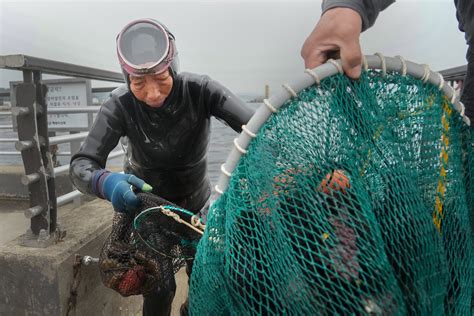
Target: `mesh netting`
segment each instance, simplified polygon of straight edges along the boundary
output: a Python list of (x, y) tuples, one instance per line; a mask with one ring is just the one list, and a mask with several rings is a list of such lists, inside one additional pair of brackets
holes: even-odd
[(139, 242), (147, 247), (147, 249), (161, 256), (171, 258), (175, 267), (175, 272), (188, 260), (194, 259), (197, 244), (202, 235), (182, 223), (187, 223), (191, 226), (192, 218), (194, 214), (150, 193), (140, 193), (136, 195), (141, 199), (143, 211), (135, 217), (134, 224), (135, 234)]
[[(113, 219), (112, 230), (103, 247), (101, 252), (99, 264), (103, 284), (115, 290), (124, 296), (147, 294), (160, 287), (172, 287), (175, 273), (185, 264), (186, 260), (194, 258), (196, 245), (201, 235), (178, 223), (171, 217), (163, 214), (161, 206), (165, 209), (179, 211), (179, 207), (161, 198), (150, 193), (138, 193), (137, 197), (142, 201), (141, 207), (134, 218), (123, 213), (116, 212)], [(191, 216), (183, 211), (178, 214), (185, 220), (190, 220)]]
[(283, 105), (278, 113), (272, 115), (252, 141), (233, 172), (227, 190), (211, 207), (205, 233), (199, 245), (191, 279), (190, 305), (193, 315), (289, 314), (302, 315), (366, 314), (385, 315), (470, 315), (472, 291), (474, 187), (473, 158), (469, 128), (438, 88), (411, 77), (390, 73), (384, 76), (378, 70), (369, 70), (356, 82), (339, 75), (324, 79), (320, 85), (307, 88)]

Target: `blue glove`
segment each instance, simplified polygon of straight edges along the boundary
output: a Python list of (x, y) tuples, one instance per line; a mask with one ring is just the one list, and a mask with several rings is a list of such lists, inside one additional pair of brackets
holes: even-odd
[(147, 192), (152, 192), (152, 187), (141, 179), (131, 174), (114, 173), (104, 170), (99, 170), (94, 173), (92, 180), (92, 186), (93, 190), (98, 197), (106, 199), (111, 202), (116, 211), (126, 213), (133, 215), (135, 211), (139, 208), (141, 202), (132, 190), (131, 185), (142, 191)]

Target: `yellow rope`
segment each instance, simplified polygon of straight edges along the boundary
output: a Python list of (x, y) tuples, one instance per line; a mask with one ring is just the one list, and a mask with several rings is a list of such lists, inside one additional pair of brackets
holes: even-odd
[(441, 234), (442, 220), (444, 217), (444, 202), (446, 189), (447, 179), (447, 175), (446, 170), (448, 166), (448, 161), (449, 157), (448, 153), (449, 139), (449, 118), (452, 113), (452, 109), (449, 107), (447, 98), (444, 96), (443, 101), (442, 108), (444, 112), (442, 118), (441, 122), (443, 127), (441, 140), (442, 142), (442, 146), (440, 154), (440, 168), (438, 184), (436, 192), (435, 207), (433, 213), (433, 221), (439, 233)]

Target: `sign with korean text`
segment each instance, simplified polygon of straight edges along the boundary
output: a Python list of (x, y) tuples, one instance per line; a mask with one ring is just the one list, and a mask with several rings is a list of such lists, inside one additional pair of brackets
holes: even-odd
[[(47, 84), (48, 91), (45, 98), (45, 101), (49, 109), (58, 108), (84, 107), (91, 104), (91, 94), (90, 81), (81, 79), (67, 79), (63, 80), (44, 80), (43, 83)], [(61, 130), (68, 129), (72, 130), (77, 129), (83, 129), (88, 127), (88, 114), (84, 113), (76, 114), (60, 113), (62, 114), (48, 114), (48, 127), (50, 130), (61, 129)]]

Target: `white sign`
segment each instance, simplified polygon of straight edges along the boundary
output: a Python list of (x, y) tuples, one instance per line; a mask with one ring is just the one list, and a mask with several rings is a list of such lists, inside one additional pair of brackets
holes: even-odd
[[(70, 107), (82, 107), (88, 105), (89, 97), (90, 83), (86, 80), (69, 82), (66, 80), (62, 82), (60, 80), (50, 81), (46, 80), (42, 81), (47, 85), (48, 89), (45, 100), (48, 108), (51, 109), (57, 107), (65, 108)], [(80, 114), (48, 114), (48, 128), (51, 130), (58, 129), (68, 129), (87, 128), (88, 124), (88, 116), (85, 112)]]

